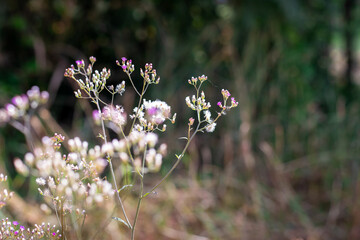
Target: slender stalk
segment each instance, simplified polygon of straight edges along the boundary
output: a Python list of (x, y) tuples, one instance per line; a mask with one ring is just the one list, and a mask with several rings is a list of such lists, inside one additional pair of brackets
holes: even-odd
[(130, 74), (126, 72), (133, 87), (136, 93), (140, 96), (142, 95), (137, 91), (137, 90), (134, 84)]
[(135, 229), (137, 221), (139, 214), (140, 206), (143, 198), (142, 193), (143, 195), (143, 177), (141, 177), (141, 186), (139, 196), (136, 212), (133, 224), (131, 231), (131, 240), (134, 240), (135, 238)]
[[(117, 184), (116, 178), (114, 170), (110, 156), (108, 154), (107, 158), (112, 176), (114, 184), (114, 186), (116, 190), (116, 194), (120, 204), (120, 206), (126, 221), (130, 229), (132, 228), (131, 224), (128, 218), (125, 210), (124, 205), (121, 199)], [(101, 118), (101, 123), (103, 134), (105, 144), (107, 144), (107, 138), (104, 123), (104, 122)], [(99, 98), (96, 94), (96, 104), (99, 112), (101, 112), (101, 111), (98, 99), (100, 99)]]
[[(142, 94), (138, 95), (140, 96), (139, 100), (136, 114), (132, 123), (131, 127), (129, 131), (131, 132), (133, 128), (137, 118), (139, 111), (140, 105), (141, 107), (141, 102), (145, 92), (146, 81), (144, 81), (143, 85)], [(130, 78), (130, 75), (129, 76)]]
[(134, 240), (135, 238), (135, 229), (137, 221), (139, 215), (140, 207), (143, 197), (144, 178), (145, 165), (146, 157), (146, 152), (147, 146), (145, 146), (145, 150), (143, 155), (142, 170), (142, 175), (140, 176), (140, 180), (141, 182), (139, 196), (136, 212), (134, 219), (133, 226), (132, 224), (131, 236), (131, 240)]
[(144, 198), (155, 190), (160, 185), (167, 179), (177, 166), (180, 162), (189, 146), (194, 137), (198, 131), (200, 126), (200, 124), (199, 122), (194, 132), (190, 138), (187, 142), (181, 154), (179, 155), (177, 160), (172, 167), (162, 179), (153, 187), (150, 191), (143, 195), (143, 199)]

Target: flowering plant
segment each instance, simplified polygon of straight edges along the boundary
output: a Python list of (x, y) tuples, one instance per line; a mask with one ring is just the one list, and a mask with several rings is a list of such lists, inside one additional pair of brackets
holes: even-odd
[[(140, 68), (140, 74), (143, 79), (142, 90), (136, 88), (131, 76), (135, 69), (132, 60), (123, 57), (116, 63), (128, 77), (129, 81), (139, 98), (138, 104), (131, 113), (126, 113), (122, 106), (113, 104), (115, 97), (124, 93), (126, 84), (124, 80), (116, 86), (106, 84), (112, 72), (104, 67), (100, 72), (94, 69), (96, 57), (90, 57), (88, 66), (83, 59), (76, 61), (76, 66), (72, 65), (65, 72), (64, 76), (74, 80), (80, 88), (74, 92), (75, 97), (90, 100), (95, 106), (93, 113), (93, 121), (101, 127), (99, 135), (103, 143), (90, 148), (88, 142), (75, 138), (67, 141), (68, 152), (63, 155), (61, 144), (66, 139), (60, 134), (56, 134), (52, 137), (44, 137), (40, 147), (34, 147), (33, 152), (25, 154), (24, 161), (16, 159), (14, 163), (18, 171), (26, 175), (30, 173), (35, 176), (40, 192), (56, 214), (61, 230), (57, 236), (69, 236), (74, 233), (78, 239), (82, 239), (82, 227), (87, 216), (91, 215), (94, 209), (105, 209), (111, 206), (119, 207), (121, 211), (121, 216), (112, 214), (112, 218), (124, 224), (131, 233), (131, 239), (135, 239), (135, 231), (141, 204), (144, 199), (164, 182), (179, 164), (191, 142), (197, 133), (205, 131), (210, 132), (214, 131), (219, 118), (239, 104), (231, 96), (228, 90), (222, 90), (222, 101), (217, 103), (218, 109), (213, 119), (211, 111), (211, 104), (206, 99), (201, 87), (207, 80), (206, 76), (193, 77), (187, 82), (195, 88), (195, 94), (185, 98), (185, 102), (189, 108), (195, 112), (195, 116), (189, 119), (187, 133), (184, 137), (186, 144), (172, 166), (158, 183), (149, 189), (145, 189), (144, 180), (147, 173), (159, 171), (168, 146), (164, 143), (160, 143), (158, 132), (166, 132), (166, 122), (175, 123), (176, 115), (171, 113), (171, 108), (166, 102), (159, 100), (145, 100), (145, 94), (149, 86), (159, 84), (160, 80), (152, 64), (146, 64), (144, 70)], [(0, 122), (8, 122), (26, 134), (28, 134), (26, 126), (22, 121), (27, 122), (27, 111), (31, 108), (35, 108), (44, 103), (48, 96), (45, 92), (40, 93), (36, 86), (29, 94), (15, 97), (12, 104), (0, 110)], [(135, 214), (132, 219), (128, 215), (120, 192), (126, 188), (133, 188), (133, 184), (120, 186), (120, 172), (139, 180), (138, 202)], [(104, 91), (111, 95), (111, 102), (107, 102), (99, 96)], [(106, 173), (107, 165), (111, 175), (111, 180), (103, 177)], [(108, 130), (115, 132), (118, 137), (110, 139)], [(120, 171), (128, 168), (130, 171)], [(125, 128), (128, 123), (130, 127)]]

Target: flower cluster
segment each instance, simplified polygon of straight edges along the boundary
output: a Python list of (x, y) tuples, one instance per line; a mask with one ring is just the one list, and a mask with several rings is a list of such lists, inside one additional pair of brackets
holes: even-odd
[(35, 109), (42, 105), (46, 103), (49, 97), (48, 92), (39, 90), (39, 87), (34, 86), (24, 94), (13, 97), (11, 103), (6, 104), (4, 108), (0, 109), (0, 124), (6, 123), (12, 120), (18, 120), (22, 118), (27, 114), (30, 109)]
[(140, 73), (141, 75), (147, 83), (152, 84), (150, 83), (158, 84), (160, 81), (160, 77), (157, 77), (156, 70), (157, 69), (153, 69), (153, 67), (152, 63), (146, 63), (145, 67), (145, 71), (142, 70), (144, 69), (140, 69)]
[[(5, 206), (7, 201), (13, 196), (13, 192), (9, 192), (6, 188), (2, 188), (0, 192), (0, 209)], [(7, 180), (7, 176), (2, 174), (1, 172), (0, 177), (0, 183), (2, 182), (6, 182)]]
[[(187, 106), (191, 109), (197, 112), (198, 120), (198, 124), (197, 130), (201, 131), (205, 130), (208, 132), (213, 132), (216, 126), (216, 122), (221, 115), (225, 115), (227, 111), (232, 108), (237, 107), (238, 103), (234, 98), (231, 98), (231, 105), (227, 105), (227, 100), (231, 95), (229, 91), (222, 89), (221, 94), (222, 92), (223, 98), (223, 102), (218, 102), (217, 105), (221, 108), (221, 112), (218, 112), (217, 117), (214, 119), (211, 118), (211, 113), (209, 109), (211, 108), (211, 104), (205, 100), (205, 93), (202, 91), (200, 92), (201, 85), (207, 80), (207, 76), (202, 75), (198, 77), (193, 77), (187, 81), (191, 85), (193, 85), (196, 90), (196, 95), (192, 95), (192, 97), (188, 96), (185, 99)], [(189, 122), (189, 132), (190, 134), (191, 127), (194, 123), (195, 119), (190, 117)], [(203, 110), (203, 119), (200, 114)]]
[(133, 64), (132, 65), (132, 60), (130, 59), (128, 60), (127, 58), (123, 57), (121, 59), (121, 63), (117, 60), (116, 59), (116, 64), (122, 68), (125, 73), (130, 74), (134, 71), (135, 68)]
[[(151, 132), (147, 133), (143, 132), (132, 131), (126, 140), (130, 143), (131, 147), (132, 156), (128, 156), (133, 159), (136, 170), (140, 172), (143, 165), (143, 171), (145, 172), (149, 171), (150, 172), (154, 172), (159, 171), (162, 163), (162, 158), (166, 155), (166, 151), (167, 147), (164, 143), (160, 145), (158, 149), (155, 148), (158, 142), (158, 136), (154, 133)], [(145, 161), (143, 160), (145, 156)]]
[(19, 159), (15, 160), (15, 166), (20, 173), (28, 173), (31, 169), (32, 174), (38, 177), (36, 181), (39, 186), (39, 191), (46, 199), (50, 200), (48, 205), (53, 204), (62, 207), (63, 212), (70, 212), (74, 210), (77, 212), (82, 212), (94, 205), (98, 205), (105, 204), (104, 200), (112, 199), (114, 192), (110, 183), (107, 180), (99, 178), (107, 164), (100, 146), (88, 149), (88, 142), (82, 142), (79, 138), (71, 139), (68, 142), (70, 153), (63, 155), (54, 146), (54, 142), (52, 138), (44, 137), (42, 141), (42, 147), (35, 148), (33, 153), (27, 153), (25, 156), (25, 164)]
[[(97, 70), (93, 71), (93, 66), (96, 61), (96, 57), (90, 57), (90, 64), (86, 67), (84, 60), (76, 60), (76, 67), (73, 65), (65, 71), (64, 76), (74, 79), (78, 84), (80, 88), (79, 90), (74, 93), (77, 98), (82, 98), (82, 94), (81, 90), (85, 91), (88, 97), (93, 98), (105, 88), (106, 83), (107, 79), (112, 75), (110, 69), (103, 68), (101, 72)], [(78, 76), (82, 77), (83, 79), (76, 77)]]
[(51, 239), (51, 240), (62, 239), (62, 236), (56, 226), (49, 223), (47, 224), (43, 223), (40, 225), (35, 224), (35, 225), (32, 229), (26, 228), (15, 221), (12, 222), (7, 218), (1, 220), (0, 231), (0, 239), (7, 239), (22, 240), (26, 239), (30, 240)]
[(205, 95), (203, 91), (202, 90), (200, 98), (195, 96), (196, 95), (192, 95), (191, 99), (191, 101), (189, 96), (188, 95), (185, 99), (187, 106), (193, 110), (200, 111), (205, 110), (210, 108), (211, 106), (210, 102), (206, 102), (205, 99)]
[(218, 101), (217, 105), (224, 110), (230, 110), (230, 109), (238, 106), (238, 103), (232, 96), (231, 100), (231, 104), (227, 106), (226, 103), (228, 99), (231, 95), (229, 91), (227, 90), (222, 89), (221, 92), (223, 96), (223, 102)]
[[(134, 125), (134, 129), (138, 131), (152, 131), (156, 129), (162, 131), (166, 131), (166, 124), (163, 124), (165, 121), (167, 119), (174, 123), (176, 118), (176, 112), (171, 118), (171, 107), (165, 102), (158, 100), (153, 101), (149, 100), (148, 101), (144, 99), (143, 104), (138, 108), (134, 108), (134, 114), (129, 117), (133, 119), (136, 118), (139, 120), (139, 124)], [(162, 128), (158, 126), (162, 124)]]
[[(77, 60), (76, 65), (66, 69), (64, 76), (73, 79), (79, 85), (79, 89), (74, 93), (77, 98), (86, 98), (96, 105), (97, 110), (93, 110), (93, 118), (96, 124), (101, 125), (102, 132), (98, 134), (104, 143), (90, 148), (88, 143), (76, 137), (67, 141), (66, 155), (61, 147), (66, 137), (56, 133), (53, 137), (43, 137), (41, 147), (36, 147), (24, 156), (24, 160), (14, 159), (14, 165), (18, 172), (24, 175), (32, 174), (36, 179), (38, 190), (46, 202), (42, 208), (54, 210), (61, 225), (61, 231), (64, 235), (69, 232), (68, 227), (71, 223), (78, 236), (82, 234), (82, 230), (78, 228), (80, 221), (84, 224), (86, 216), (91, 216), (91, 211), (114, 206), (115, 194), (124, 218), (113, 217), (131, 229), (131, 238), (134, 239), (134, 231), (138, 216), (141, 201), (152, 192), (167, 178), (180, 162), (194, 136), (199, 132), (207, 131), (211, 132), (215, 130), (217, 120), (229, 110), (239, 105), (227, 90), (222, 90), (223, 101), (218, 103), (220, 110), (215, 118), (212, 118), (210, 102), (206, 101), (205, 94), (201, 89), (202, 84), (208, 79), (205, 75), (189, 78), (188, 83), (194, 87), (196, 91), (194, 95), (186, 97), (185, 101), (188, 107), (196, 112), (196, 119), (189, 118), (187, 142), (182, 152), (168, 172), (149, 192), (144, 191), (144, 173), (159, 171), (167, 151), (167, 144), (159, 144), (159, 138), (155, 130), (164, 132), (166, 128), (165, 120), (175, 123), (176, 113), (172, 115), (171, 108), (166, 102), (158, 100), (152, 101), (144, 98), (149, 85), (159, 83), (160, 78), (150, 62), (146, 64), (144, 70), (140, 68), (140, 74), (143, 79), (142, 90), (137, 89), (130, 75), (134, 72), (135, 68), (131, 60), (124, 57), (115, 62), (127, 75), (139, 98), (139, 102), (128, 119), (123, 107), (114, 103), (115, 94), (122, 95), (125, 90), (125, 80), (115, 86), (107, 86), (107, 81), (111, 75), (111, 70), (104, 68), (100, 71), (93, 69), (96, 58), (91, 56), (87, 65), (84, 60)], [(26, 94), (14, 97), (10, 103), (0, 110), (0, 124), (8, 122), (25, 134), (30, 146), (31, 133), (29, 124), (21, 124), (20, 119), (27, 123), (31, 114), (29, 110), (34, 109), (45, 103), (50, 95), (46, 92), (40, 92), (39, 87), (33, 87)], [(34, 229), (26, 229), (15, 221), (11, 222), (7, 219), (3, 219), (0, 228), (0, 239), (56, 239), (67, 238), (59, 233), (56, 227), (49, 224), (35, 225)], [(138, 193), (138, 205), (133, 222), (128, 219), (120, 194), (121, 190), (128, 185), (119, 188), (116, 172), (137, 176), (140, 181), (140, 189)], [(12, 195), (5, 189), (0, 191), (0, 209)], [(100, 98), (100, 94), (104, 89), (112, 95), (110, 104)], [(104, 176), (104, 171), (107, 166), (112, 176), (112, 185)], [(105, 127), (109, 128), (118, 134), (119, 138), (111, 139)], [(7, 177), (0, 173), (0, 182), (6, 181)], [(122, 165), (132, 167), (121, 169), (114, 168)], [(131, 127), (125, 128), (126, 121), (130, 121)], [(114, 160), (118, 160), (117, 164), (113, 164)]]
[(114, 106), (110, 105), (111, 106), (105, 106), (102, 111), (101, 116), (103, 120), (110, 121), (116, 125), (116, 126), (120, 127), (126, 124), (126, 114), (124, 111), (123, 107), (122, 107), (118, 105)]

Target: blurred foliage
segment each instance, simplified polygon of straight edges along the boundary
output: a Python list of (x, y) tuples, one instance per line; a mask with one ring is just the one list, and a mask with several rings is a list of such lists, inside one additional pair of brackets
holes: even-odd
[[(103, 0), (81, 1), (68, 0), (60, 1), (32, 0), (26, 1), (2, 0), (0, 12), (0, 104), (4, 104), (11, 96), (25, 91), (34, 84), (49, 90), (51, 97), (50, 109), (62, 127), (69, 131), (70, 136), (80, 135), (88, 137), (91, 133), (89, 121), (81, 118), (84, 107), (80, 104), (74, 104), (71, 82), (63, 78), (63, 70), (76, 59), (97, 56), (97, 67), (111, 67), (113, 82), (124, 78), (114, 61), (124, 56), (132, 58), (137, 69), (147, 62), (152, 62), (161, 76), (160, 92), (157, 88), (150, 89), (149, 96), (167, 100), (179, 114), (179, 123), (186, 121), (188, 114), (183, 107), (183, 98), (190, 93), (186, 83), (188, 77), (207, 74), (211, 83), (207, 88), (214, 105), (222, 87), (229, 89), (240, 102), (240, 110), (223, 121), (211, 138), (205, 134), (197, 138), (180, 174), (203, 186), (207, 193), (213, 194), (217, 210), (211, 211), (212, 224), (232, 219), (230, 227), (218, 225), (215, 232), (203, 222), (196, 226), (203, 231), (184, 227), (178, 230), (201, 235), (213, 239), (239, 239), (233, 226), (241, 226), (243, 239), (291, 239), (296, 236), (311, 239), (360, 239), (360, 228), (359, 127), (360, 118), (358, 86), (360, 74), (359, 67), (359, 6), (356, 0), (243, 0), (195, 0), (176, 1), (154, 0), (117, 1)], [(12, 138), (12, 131), (6, 129), (1, 132), (6, 141), (3, 156), (10, 162), (12, 155), (23, 155), (24, 149), (14, 149), (19, 137)], [(166, 137), (169, 146), (177, 146), (176, 137)], [(181, 130), (169, 129), (172, 136), (181, 136)], [(257, 237), (248, 238), (247, 232), (256, 232)], [(185, 182), (177, 188), (192, 188)], [(197, 214), (205, 221), (204, 210)], [(177, 221), (178, 213), (169, 213)], [(125, 100), (131, 102), (133, 97), (129, 94)], [(171, 238), (167, 228), (166, 237)], [(168, 223), (164, 219), (159, 225)], [(170, 157), (167, 167), (172, 164)]]

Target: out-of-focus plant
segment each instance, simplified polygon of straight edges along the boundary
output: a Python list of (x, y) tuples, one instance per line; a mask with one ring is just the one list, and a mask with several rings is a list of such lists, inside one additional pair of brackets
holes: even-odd
[[(148, 190), (144, 188), (145, 174), (152, 172), (157, 172), (161, 167), (163, 158), (166, 154), (167, 145), (159, 142), (158, 132), (166, 132), (165, 120), (175, 124), (176, 114), (171, 114), (171, 107), (165, 102), (158, 100), (145, 100), (145, 93), (150, 85), (158, 84), (160, 80), (152, 64), (146, 64), (144, 70), (140, 68), (140, 74), (143, 79), (142, 89), (137, 89), (131, 76), (135, 68), (131, 60), (124, 58), (116, 62), (127, 75), (132, 86), (139, 97), (139, 101), (132, 114), (125, 112), (123, 107), (119, 105), (114, 105), (114, 100), (117, 95), (122, 95), (125, 90), (125, 80), (115, 86), (106, 84), (111, 74), (109, 69), (103, 68), (100, 72), (94, 69), (95, 57), (90, 57), (90, 64), (86, 65), (84, 60), (76, 60), (76, 66), (72, 66), (65, 71), (65, 76), (76, 81), (80, 88), (74, 93), (77, 98), (88, 99), (97, 106), (93, 113), (93, 118), (95, 123), (101, 126), (101, 131), (98, 136), (102, 139), (102, 146), (89, 147), (89, 143), (77, 137), (67, 141), (68, 152), (64, 155), (60, 144), (66, 139), (60, 134), (56, 134), (52, 137), (43, 137), (41, 145), (25, 155), (24, 161), (15, 158), (14, 165), (21, 174), (35, 176), (39, 191), (49, 207), (53, 209), (61, 229), (59, 233), (51, 230), (57, 236), (82, 238), (82, 231), (88, 217), (111, 206), (120, 207), (122, 213), (121, 217), (112, 214), (112, 218), (124, 224), (131, 233), (131, 239), (135, 239), (135, 231), (141, 204), (144, 199), (164, 182), (179, 164), (195, 135), (202, 131), (213, 132), (219, 118), (232, 108), (236, 107), (238, 103), (231, 95), (228, 90), (222, 90), (222, 100), (217, 103), (218, 111), (213, 119), (211, 111), (211, 104), (205, 98), (205, 94), (201, 89), (203, 83), (207, 80), (206, 76), (193, 77), (187, 82), (195, 88), (195, 94), (185, 98), (186, 105), (195, 112), (195, 116), (189, 119), (187, 135), (181, 138), (186, 140), (186, 144), (172, 166), (159, 182)], [(48, 94), (40, 91), (35, 87), (26, 95), (18, 96), (13, 98), (13, 103), (0, 110), (0, 119), (2, 123), (8, 122), (26, 135), (30, 133), (28, 126), (30, 115), (35, 108), (46, 101)], [(135, 215), (131, 221), (120, 193), (124, 188), (133, 188), (134, 184), (119, 186), (119, 177), (115, 174), (123, 169), (131, 169), (124, 173), (140, 180), (140, 188), (138, 192), (138, 202)], [(111, 181), (101, 176), (108, 164), (111, 175)], [(103, 91), (111, 94), (111, 102), (107, 103), (100, 95)], [(117, 134), (118, 138), (110, 138), (109, 129)], [(99, 221), (106, 222), (106, 216)], [(124, 128), (128, 122), (130, 128)]]

